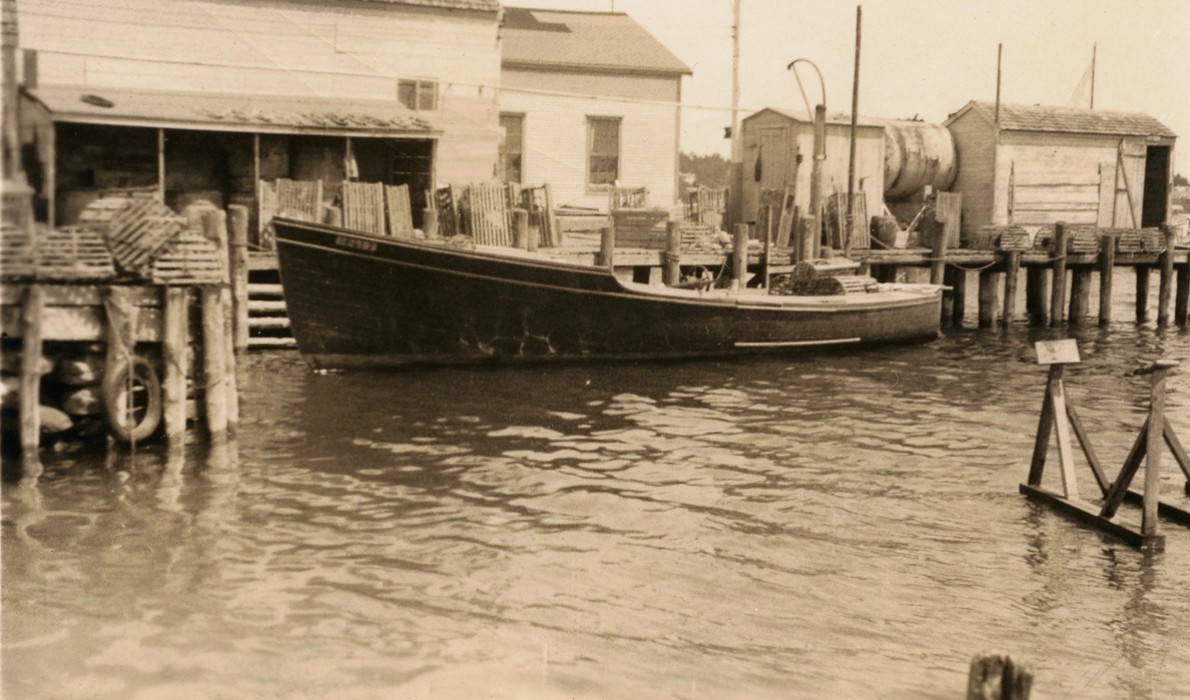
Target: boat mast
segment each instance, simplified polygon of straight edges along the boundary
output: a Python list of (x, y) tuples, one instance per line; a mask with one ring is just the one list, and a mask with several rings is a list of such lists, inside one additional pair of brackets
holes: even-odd
[(847, 208), (844, 247), (844, 256), (850, 256), (852, 241), (855, 224), (855, 206), (856, 150), (858, 101), (861, 42), (862, 6), (857, 6), (856, 19), (855, 54), (850, 132), (850, 142)]

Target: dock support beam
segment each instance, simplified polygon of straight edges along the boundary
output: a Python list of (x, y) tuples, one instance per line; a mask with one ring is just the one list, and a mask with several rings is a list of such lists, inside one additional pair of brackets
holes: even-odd
[(1072, 278), (1070, 308), (1068, 320), (1071, 325), (1082, 325), (1086, 320), (1088, 313), (1093, 269), (1089, 267), (1079, 267), (1073, 269), (1071, 274)]
[(1108, 234), (1101, 237), (1099, 259), (1100, 289), (1098, 320), (1099, 326), (1104, 327), (1110, 325), (1112, 313), (1112, 298), (1113, 276), (1115, 260), (1115, 236)]
[(1026, 308), (1030, 323), (1034, 325), (1046, 325), (1048, 321), (1048, 280), (1049, 270), (1039, 266), (1029, 266), (1026, 272)]
[(666, 251), (664, 256), (663, 283), (667, 286), (676, 286), (680, 281), (681, 237), (681, 222), (671, 221), (667, 225)]
[(732, 288), (738, 290), (744, 289), (747, 273), (749, 228), (747, 224), (736, 224), (734, 231), (732, 254)]
[(1016, 250), (1006, 252), (1003, 310), (1003, 325), (1008, 326), (1015, 322), (1016, 314), (1016, 301), (1020, 267), (1021, 263), (1021, 252)]
[(22, 342), (19, 388), (20, 443), (23, 461), (36, 460), (40, 442), (40, 388), (43, 341), (42, 317), (44, 306), (44, 288), (35, 284), (27, 287), (23, 301), (21, 322)]
[(1174, 268), (1174, 255), (1176, 251), (1176, 232), (1173, 227), (1168, 224), (1162, 224), (1161, 229), (1164, 239), (1165, 248), (1160, 258), (1159, 266), (1160, 270), (1157, 321), (1159, 326), (1165, 326), (1169, 324), (1170, 316), (1170, 303), (1172, 296)]
[(166, 287), (165, 292), (163, 343), (164, 374), (163, 383), (163, 415), (167, 440), (171, 443), (184, 441), (186, 429), (186, 387), (189, 310), (189, 290), (182, 287)]
[(1066, 278), (1068, 239), (1068, 231), (1064, 222), (1058, 222), (1055, 226), (1054, 249), (1054, 261), (1050, 310), (1051, 314), (1050, 326), (1061, 326), (1064, 320), (1063, 315), (1066, 310)]
[(979, 271), (978, 323), (981, 328), (992, 327), (995, 323), (998, 287), (998, 274), (990, 269)]

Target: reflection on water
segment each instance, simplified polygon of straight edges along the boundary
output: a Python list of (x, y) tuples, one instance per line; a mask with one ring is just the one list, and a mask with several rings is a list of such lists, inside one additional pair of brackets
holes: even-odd
[[(736, 362), (314, 375), (292, 354), (249, 354), (241, 364), (242, 428), (238, 440), (221, 448), (154, 449), (108, 457), (102, 451), (48, 456), (43, 471), (11, 469), (3, 491), (3, 690), (12, 698), (477, 697), (819, 697), (952, 698), (961, 693), (971, 655), (1001, 651), (1033, 665), (1041, 698), (1190, 697), (1190, 532), (1170, 525), (1164, 554), (1144, 555), (1079, 527), (1020, 496), (1045, 381), (1024, 330), (954, 333), (928, 345), (858, 353)], [(1068, 388), (1111, 474), (1117, 470), (1144, 417), (1147, 380), (1122, 377), (1137, 358), (1168, 357), (1190, 363), (1188, 335), (1120, 325), (1109, 334), (1090, 329), (1079, 338), (1085, 363), (1069, 371)], [(1173, 376), (1167, 410), (1177, 431), (1190, 438), (1189, 373)], [(1180, 493), (1182, 477), (1168, 460), (1164, 488)]]

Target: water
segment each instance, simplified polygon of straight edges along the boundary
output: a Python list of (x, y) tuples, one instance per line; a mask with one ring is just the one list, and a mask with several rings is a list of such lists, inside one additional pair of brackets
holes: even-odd
[[(932, 344), (845, 354), (730, 362), (314, 375), (291, 353), (249, 354), (241, 365), (243, 428), (234, 449), (208, 451), (195, 443), (182, 458), (151, 450), (113, 458), (94, 452), (47, 455), (45, 473), (3, 483), (3, 686), (5, 698), (638, 698), (954, 698), (963, 696), (969, 659), (979, 652), (1007, 653), (1034, 666), (1034, 698), (1173, 698), (1190, 696), (1190, 530), (1166, 524), (1167, 551), (1144, 555), (1029, 502), (1016, 489), (1026, 475), (1046, 373), (1031, 361), (1031, 334), (1017, 330), (952, 332)], [(1118, 323), (1108, 335), (1092, 328), (1079, 335), (1084, 362), (1068, 374), (1068, 389), (1110, 474), (1117, 471), (1146, 412), (1147, 379), (1123, 377), (1138, 358), (1170, 357), (1190, 368), (1190, 334)], [(1190, 371), (1170, 378), (1169, 416), (1184, 443), (1190, 443)], [(1163, 487), (1179, 495), (1185, 479), (1166, 455)], [(1089, 471), (1079, 463), (1083, 493), (1095, 490)], [(1139, 523), (1139, 512), (1127, 506), (1121, 517)]]

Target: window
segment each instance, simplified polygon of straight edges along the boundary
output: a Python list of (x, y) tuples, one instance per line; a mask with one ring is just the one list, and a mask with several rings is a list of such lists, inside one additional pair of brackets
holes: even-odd
[(501, 113), (499, 119), (500, 124), (503, 134), (500, 146), (500, 179), (505, 182), (523, 183), (523, 164), (524, 114)]
[(621, 118), (588, 117), (588, 187), (602, 189), (611, 188), (619, 178), (620, 138)]
[(410, 109), (420, 111), (433, 111), (437, 109), (438, 87), (436, 81), (420, 80), (407, 80), (403, 79), (398, 81), (398, 101)]

